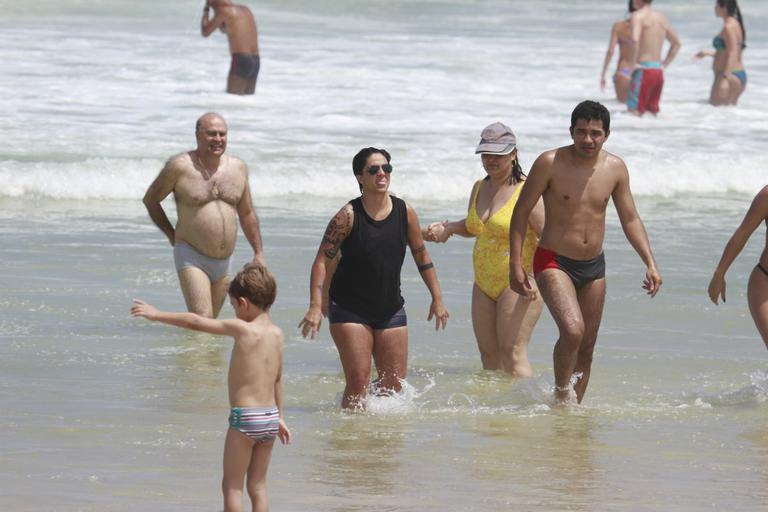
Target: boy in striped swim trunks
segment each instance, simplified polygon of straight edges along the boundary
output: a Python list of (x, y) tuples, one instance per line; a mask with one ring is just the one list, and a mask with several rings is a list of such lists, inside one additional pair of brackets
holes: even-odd
[(279, 438), (284, 445), (290, 442), (291, 434), (284, 421), (282, 411), (283, 391), (282, 378), (283, 331), (271, 322), (268, 312), (276, 297), (276, 284), (273, 276), (265, 267), (257, 264), (249, 264), (235, 276), (229, 287), (229, 298), (236, 315), (235, 319), (216, 320), (191, 313), (177, 313), (163, 312), (140, 300), (134, 300), (131, 315), (180, 327), (218, 335), (228, 335), (234, 338), (228, 378), (230, 408), (229, 425), (224, 448), (223, 488), (225, 512), (241, 509), (244, 477), (249, 476), (246, 485), (254, 510), (268, 510), (266, 487), (266, 475), (275, 439)]

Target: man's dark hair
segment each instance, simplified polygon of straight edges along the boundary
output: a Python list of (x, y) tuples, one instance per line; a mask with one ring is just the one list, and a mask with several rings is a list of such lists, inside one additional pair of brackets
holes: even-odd
[(589, 100), (585, 100), (577, 105), (575, 109), (573, 110), (571, 118), (571, 128), (575, 128), (576, 124), (579, 119), (587, 121), (598, 120), (602, 121), (603, 129), (607, 135), (610, 130), (610, 114), (606, 107), (600, 103)]

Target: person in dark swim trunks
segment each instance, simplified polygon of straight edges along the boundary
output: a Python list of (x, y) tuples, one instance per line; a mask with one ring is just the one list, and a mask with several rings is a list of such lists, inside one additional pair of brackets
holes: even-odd
[[(229, 0), (208, 0), (204, 9), (201, 21), (201, 32), (204, 37), (209, 37), (217, 28), (227, 34), (231, 58), (231, 62), (227, 85), (227, 92), (234, 94), (254, 94), (260, 66), (257, 25), (254, 16), (248, 7), (234, 4)], [(214, 9), (214, 17), (210, 18), (210, 9)]]
[(521, 264), (522, 242), (530, 213), (541, 196), (545, 207), (545, 224), (534, 259), (533, 268), (539, 290), (559, 329), (559, 338), (554, 349), (555, 397), (559, 402), (582, 401), (590, 376), (592, 360), (605, 299), (605, 266), (602, 246), (605, 234), (605, 219), (608, 202), (612, 198), (625, 234), (647, 267), (643, 288), (653, 297), (658, 292), (662, 282), (644, 227), (635, 207), (629, 184), (628, 169), (620, 158), (603, 150), (602, 146), (610, 133), (610, 114), (604, 106), (591, 100), (579, 104), (572, 113), (570, 132), (574, 144), (542, 153), (534, 163), (513, 214), (510, 232), (510, 287), (518, 294), (530, 296), (534, 293)]
[[(363, 409), (371, 372), (371, 360), (373, 356), (378, 375), (377, 384), (384, 392), (399, 391), (406, 374), (408, 346), (407, 318), (403, 307), (404, 301), (400, 291), (400, 275), (405, 256), (406, 246), (410, 247), (417, 268), (432, 297), (428, 319), (435, 318), (436, 329), (445, 327), (449, 315), (444, 305), (437, 275), (424, 243), (418, 218), (411, 206), (388, 192), (393, 170), (388, 151), (370, 147), (361, 150), (353, 159), (353, 171), (361, 190), (361, 196), (347, 203), (330, 221), (312, 266), (310, 284), (310, 307), (299, 325), (305, 338), (309, 335), (314, 339), (320, 327), (324, 314), (328, 313), (331, 334), (339, 353), (346, 381), (341, 407), (347, 409)], [(326, 298), (326, 278), (333, 274)]]
[(605, 277), (605, 258), (603, 253), (592, 259), (583, 261), (571, 259), (557, 254), (553, 251), (538, 247), (534, 255), (533, 266), (534, 278), (547, 269), (557, 269), (566, 273), (573, 283), (574, 287), (578, 289), (591, 282)]
[[(725, 274), (732, 263), (744, 247), (750, 236), (764, 221), (768, 227), (768, 185), (757, 194), (743, 220), (728, 242), (708, 287), (708, 294), (713, 303), (718, 304), (718, 299), (726, 300), (726, 289)], [(748, 284), (747, 293), (749, 308), (756, 326), (767, 348), (768, 348), (768, 233), (765, 246), (757, 264), (751, 273)]]
[(229, 74), (240, 78), (252, 82), (254, 89), (260, 68), (260, 59), (259, 55), (240, 54), (238, 53), (232, 55), (231, 64)]

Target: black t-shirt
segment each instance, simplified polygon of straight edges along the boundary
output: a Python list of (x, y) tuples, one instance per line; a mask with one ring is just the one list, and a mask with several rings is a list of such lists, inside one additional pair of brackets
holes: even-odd
[(341, 246), (341, 259), (332, 280), (329, 292), (330, 299), (343, 308), (370, 319), (377, 320), (389, 318), (403, 306), (404, 302), (400, 289), (400, 273), (404, 260), (407, 241), (407, 211), (405, 201), (391, 195), (392, 209), (387, 218), (379, 221), (373, 219), (364, 211), (361, 196), (351, 201), (354, 213), (354, 218), (352, 230)]

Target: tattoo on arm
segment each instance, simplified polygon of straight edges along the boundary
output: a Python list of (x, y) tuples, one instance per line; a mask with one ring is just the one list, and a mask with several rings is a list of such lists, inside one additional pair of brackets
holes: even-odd
[(434, 263), (430, 262), (429, 263), (421, 265), (418, 265), (417, 268), (420, 273), (425, 271), (429, 269), (434, 267)]
[(343, 242), (347, 235), (348, 227), (351, 225), (352, 215), (351, 211), (346, 210), (346, 217), (339, 220), (337, 215), (330, 221), (323, 238), (322, 243), (325, 248), (323, 252), (327, 258), (334, 259), (338, 253)]
[(423, 243), (422, 245), (412, 250), (413, 257), (425, 251), (426, 249), (426, 247)]

